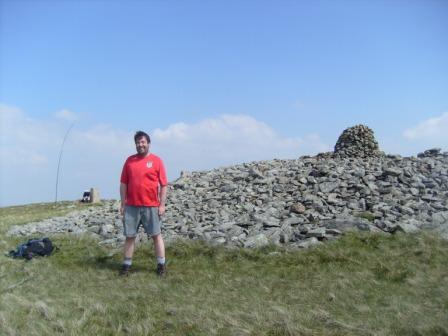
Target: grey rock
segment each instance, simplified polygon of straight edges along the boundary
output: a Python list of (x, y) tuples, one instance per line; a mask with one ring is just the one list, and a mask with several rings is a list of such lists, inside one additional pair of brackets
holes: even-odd
[(387, 168), (384, 172), (385, 175), (398, 176), (402, 174), (403, 173), (402, 169), (398, 168)]
[(306, 233), (306, 237), (308, 238), (312, 237), (321, 238), (325, 238), (326, 234), (326, 228), (322, 227), (323, 228), (316, 228), (311, 230)]
[(414, 223), (410, 222), (400, 222), (396, 224), (394, 232), (401, 231), (407, 233), (411, 233), (419, 231), (419, 229)]
[(285, 219), (281, 222), (281, 226), (293, 226), (304, 223), (305, 219), (302, 217), (290, 217)]
[(265, 234), (257, 234), (259, 235), (249, 237), (244, 244), (244, 247), (248, 248), (252, 248), (261, 247), (269, 244), (269, 241)]
[(332, 229), (329, 228), (325, 229), (325, 233), (327, 234), (334, 235), (338, 235), (342, 234), (342, 231), (336, 229)]
[(448, 211), (443, 212), (435, 213), (432, 216), (432, 222), (436, 224), (436, 225), (440, 225), (444, 224), (448, 226)]
[(319, 183), (319, 188), (321, 192), (325, 193), (329, 193), (338, 188), (339, 184), (339, 182), (325, 182), (320, 184)]
[(302, 241), (297, 244), (297, 247), (306, 249), (307, 248), (308, 248), (322, 244), (317, 238), (313, 237), (309, 238), (304, 241)]

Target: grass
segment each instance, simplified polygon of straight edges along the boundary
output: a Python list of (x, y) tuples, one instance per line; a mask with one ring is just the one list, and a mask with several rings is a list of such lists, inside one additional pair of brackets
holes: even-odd
[(354, 213), (354, 216), (357, 217), (365, 219), (371, 222), (373, 222), (375, 218), (374, 214), (368, 211), (363, 211), (365, 212)]
[(37, 221), (58, 216), (62, 216), (72, 211), (85, 209), (91, 207), (103, 206), (104, 204), (100, 202), (95, 204), (83, 203), (76, 201), (75, 202), (69, 201), (62, 201), (64, 202), (50, 203), (40, 203), (18, 206), (4, 207), (0, 208), (0, 233), (4, 234), (9, 227), (13, 225), (29, 223), (33, 221)]
[[(448, 335), (448, 242), (426, 233), (388, 236), (349, 233), (338, 240), (310, 250), (292, 251), (272, 246), (254, 250), (213, 247), (199, 241), (173, 243), (167, 250), (169, 276), (160, 280), (153, 271), (155, 265), (152, 247), (148, 244), (137, 249), (132, 274), (124, 279), (116, 276), (121, 260), (121, 251), (109, 250), (87, 238), (62, 235), (51, 237), (61, 249), (49, 258), (34, 259), (30, 262), (0, 257), (0, 334), (11, 335), (282, 335)], [(14, 223), (14, 212), (23, 213), (19, 208), (0, 208), (2, 240), (12, 249), (17, 240), (3, 236), (8, 227)], [(49, 209), (42, 205), (28, 206), (28, 221), (35, 216), (42, 216), (38, 208), (50, 216), (58, 209)], [(8, 221), (4, 220), (3, 211), (9, 211)], [(16, 220), (23, 223), (23, 216)]]

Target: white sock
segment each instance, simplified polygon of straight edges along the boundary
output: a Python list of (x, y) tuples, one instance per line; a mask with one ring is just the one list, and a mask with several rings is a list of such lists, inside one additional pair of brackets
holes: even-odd
[(132, 264), (132, 258), (126, 258), (125, 256), (123, 263), (125, 265), (131, 266)]
[(157, 257), (157, 263), (160, 264), (165, 264), (165, 257)]

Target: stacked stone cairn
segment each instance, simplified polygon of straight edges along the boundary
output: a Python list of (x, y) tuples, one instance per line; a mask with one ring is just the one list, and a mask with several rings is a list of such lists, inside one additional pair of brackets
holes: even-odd
[(358, 125), (345, 129), (338, 139), (334, 149), (334, 155), (343, 158), (347, 157), (362, 158), (377, 157), (385, 154), (379, 150), (378, 142), (375, 139), (373, 130), (364, 125)]
[[(181, 177), (169, 185), (167, 211), (163, 218), (165, 239), (169, 242), (179, 239), (203, 239), (212, 244), (243, 247), (256, 247), (271, 243), (296, 248), (305, 248), (336, 238), (348, 230), (359, 230), (389, 234), (400, 231), (412, 232), (424, 229), (437, 230), (442, 237), (448, 238), (448, 152), (442, 153), (440, 149), (431, 149), (414, 157), (402, 157), (398, 155), (381, 155), (371, 130), (365, 126), (356, 126), (343, 132), (336, 145), (335, 154), (302, 157), (294, 160), (273, 160), (247, 163), (200, 172), (182, 173)], [(41, 222), (13, 227), (8, 234), (32, 236), (39, 234), (62, 233), (90, 234), (102, 244), (122, 246), (122, 221), (119, 211), (119, 201), (103, 201), (103, 205), (76, 212), (64, 217), (54, 218)], [(146, 240), (144, 234), (140, 233), (140, 240)]]

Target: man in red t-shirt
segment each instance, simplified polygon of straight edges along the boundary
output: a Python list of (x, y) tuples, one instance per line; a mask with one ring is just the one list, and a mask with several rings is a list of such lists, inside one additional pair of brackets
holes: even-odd
[(141, 131), (137, 131), (134, 138), (137, 154), (128, 157), (123, 167), (120, 181), (121, 213), (124, 217), (123, 220), (125, 240), (124, 249), (124, 260), (120, 271), (120, 275), (128, 275), (132, 264), (132, 258), (135, 246), (135, 240), (140, 225), (143, 225), (146, 233), (153, 238), (155, 252), (157, 259), (157, 273), (161, 276), (166, 276), (165, 250), (164, 243), (161, 233), (161, 227), (160, 218), (165, 212), (165, 206), (167, 191), (167, 179), (165, 169), (162, 160), (157, 156), (149, 152), (150, 144), (150, 139), (149, 135)]

